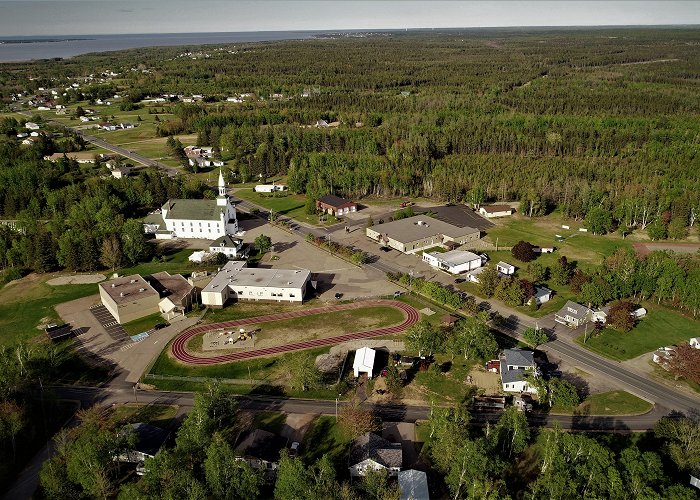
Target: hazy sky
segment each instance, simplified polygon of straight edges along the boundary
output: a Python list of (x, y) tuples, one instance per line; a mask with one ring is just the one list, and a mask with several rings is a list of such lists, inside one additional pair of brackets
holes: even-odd
[(440, 27), (543, 26), (658, 24), (700, 24), (700, 1), (661, 1), (599, 1), (595, 0), (567, 1), (487, 1), (315, 0), (39, 0), (0, 0), (0, 36), (136, 33), (219, 32), (287, 30), (362, 29)]

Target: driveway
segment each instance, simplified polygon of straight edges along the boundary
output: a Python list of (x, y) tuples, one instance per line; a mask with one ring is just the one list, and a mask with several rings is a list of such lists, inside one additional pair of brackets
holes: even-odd
[(425, 470), (425, 465), (419, 461), (418, 452), (415, 445), (416, 438), (415, 427), (415, 423), (403, 422), (383, 422), (382, 436), (390, 442), (401, 443), (402, 447), (403, 461), (403, 469), (414, 468), (420, 470)]

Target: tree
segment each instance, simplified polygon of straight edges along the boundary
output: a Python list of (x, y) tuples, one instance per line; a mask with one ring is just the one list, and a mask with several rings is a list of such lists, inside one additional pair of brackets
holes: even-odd
[(528, 242), (521, 240), (513, 246), (511, 250), (513, 257), (523, 262), (529, 262), (535, 259), (537, 255), (534, 250), (534, 246)]
[(585, 219), (586, 227), (594, 234), (602, 235), (608, 233), (612, 228), (612, 217), (610, 211), (602, 207), (595, 207), (587, 212)]
[(484, 361), (492, 358), (498, 351), (498, 345), (493, 334), (490, 330), (483, 317), (481, 315), (467, 318), (459, 322), (453, 333), (453, 341), (455, 344), (457, 353), (461, 353), (465, 360), (479, 360)]
[(152, 256), (153, 250), (146, 240), (143, 225), (137, 220), (131, 219), (126, 221), (122, 229), (121, 236), (121, 245), (123, 256), (128, 264), (133, 265), (146, 260)]
[(542, 265), (542, 264), (536, 262), (532, 262), (527, 267), (527, 271), (534, 283), (540, 283), (546, 281), (548, 278), (549, 272), (549, 268)]
[(669, 238), (674, 239), (685, 239), (688, 235), (688, 229), (686, 221), (683, 218), (677, 217), (672, 219), (668, 226), (668, 234)]
[(357, 484), (357, 488), (361, 494), (361, 497), (373, 500), (387, 500), (399, 497), (398, 484), (389, 482), (389, 476), (386, 469), (377, 470), (370, 467), (363, 478)]
[(378, 429), (378, 423), (371, 411), (363, 407), (353, 399), (352, 401), (341, 407), (338, 416), (338, 423), (350, 439), (354, 439), (364, 434)]
[(11, 442), (13, 462), (16, 458), (16, 438), (18, 434), (24, 426), (24, 408), (14, 401), (10, 400), (0, 401), (0, 439), (7, 439)]
[(248, 498), (253, 499), (258, 497), (260, 488), (264, 480), (261, 473), (257, 473), (244, 461), (238, 460), (231, 447), (220, 434), (216, 433), (206, 453), (206, 458), (204, 462), (204, 469), (207, 485), (215, 498), (229, 500), (241, 498)]
[(312, 480), (308, 470), (300, 459), (295, 457), (289, 457), (288, 453), (284, 450), (281, 455), (277, 471), (277, 475), (274, 492), (274, 498), (280, 500), (296, 500), (300, 498), (306, 498), (312, 488)]
[(580, 293), (582, 288), (584, 284), (588, 283), (591, 279), (589, 276), (579, 269), (576, 269), (569, 283), (571, 290), (575, 293)]
[(511, 406), (505, 409), (494, 429), (488, 436), (493, 448), (498, 450), (503, 458), (509, 459), (525, 450), (528, 443), (530, 435), (528, 422), (524, 413), (516, 408)]
[(427, 320), (423, 319), (419, 323), (415, 324), (408, 328), (404, 336), (404, 340), (407, 348), (412, 351), (420, 353), (420, 355), (429, 356), (434, 354), (442, 349), (444, 341), (444, 337), (440, 331), (432, 326)]
[(582, 303), (589, 304), (594, 307), (600, 306), (606, 303), (611, 297), (609, 291), (609, 284), (597, 276), (595, 280), (584, 284), (579, 295)]
[(399, 371), (396, 365), (392, 363), (388, 366), (386, 378), (386, 384), (389, 391), (392, 395), (396, 397), (400, 394), (403, 387), (403, 381), (401, 380)]
[(545, 330), (541, 329), (531, 328), (527, 328), (522, 334), (525, 341), (529, 344), (536, 349), (540, 345), (548, 342), (549, 338)]
[(647, 233), (649, 237), (652, 241), (657, 240), (665, 239), (667, 235), (667, 230), (666, 226), (661, 219), (658, 219), (653, 222), (647, 226)]
[(674, 355), (670, 358), (668, 366), (670, 371), (677, 377), (681, 377), (696, 383), (700, 383), (700, 350), (693, 347), (687, 343), (683, 343), (676, 347)]
[(665, 477), (661, 460), (657, 453), (647, 451), (643, 453), (634, 445), (623, 450), (620, 454), (619, 462), (623, 480), (625, 484), (625, 490), (629, 492), (633, 498), (654, 498), (654, 487), (664, 483)]
[(500, 280), (495, 292), (495, 297), (512, 307), (522, 305), (525, 297), (525, 293), (521, 285), (519, 280), (511, 278), (504, 278)]
[(254, 246), (260, 254), (264, 254), (271, 248), (272, 244), (270, 237), (262, 234), (255, 238), (254, 242)]
[(568, 261), (567, 257), (562, 255), (555, 263), (551, 270), (552, 279), (556, 285), (565, 285), (569, 283), (571, 279), (573, 271), (572, 265)]
[(102, 245), (100, 261), (105, 267), (109, 268), (113, 271), (121, 265), (122, 256), (120, 240), (116, 236), (112, 235), (103, 241)]
[(482, 295), (488, 298), (493, 297), (500, 282), (500, 276), (497, 270), (493, 267), (486, 267), (479, 275), (479, 288)]
[(85, 116), (85, 112), (83, 108), (81, 106), (77, 106), (76, 108), (75, 115), (76, 117), (80, 117)]
[(656, 437), (665, 440), (663, 447), (664, 453), (669, 456), (679, 469), (683, 472), (697, 470), (700, 466), (700, 421), (696, 418), (672, 418), (664, 417), (657, 423), (654, 431)]
[(306, 353), (302, 353), (298, 355), (290, 357), (287, 367), (289, 373), (291, 377), (288, 385), (293, 389), (305, 391), (319, 387), (321, 383), (321, 373), (316, 366), (314, 357), (310, 354)]
[(631, 302), (623, 300), (616, 302), (611, 306), (607, 316), (607, 324), (616, 329), (624, 332), (628, 332), (634, 327), (635, 321), (633, 314), (635, 307)]
[(550, 406), (556, 407), (560, 409), (568, 409), (575, 408), (581, 401), (575, 386), (566, 380), (558, 378), (553, 378), (549, 380), (548, 387), (548, 397)]

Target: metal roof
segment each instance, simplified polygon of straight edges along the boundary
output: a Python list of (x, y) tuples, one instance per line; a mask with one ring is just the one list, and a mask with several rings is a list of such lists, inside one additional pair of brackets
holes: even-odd
[(165, 214), (164, 218), (171, 220), (175, 219), (180, 220), (220, 221), (221, 217), (221, 213), (226, 209), (224, 207), (217, 205), (217, 200), (199, 199), (175, 199), (167, 201), (162, 207), (162, 210)]
[(469, 234), (480, 233), (478, 229), (467, 227), (459, 227), (431, 217), (426, 215), (418, 215), (411, 217), (376, 225), (368, 229), (375, 231), (383, 235), (387, 235), (391, 238), (404, 244), (414, 241), (441, 235), (447, 236), (451, 238), (458, 238)]

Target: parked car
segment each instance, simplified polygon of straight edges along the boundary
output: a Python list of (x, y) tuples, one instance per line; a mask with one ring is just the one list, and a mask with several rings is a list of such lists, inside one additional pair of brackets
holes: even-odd
[(293, 442), (290, 447), (289, 452), (289, 456), (292, 457), (296, 457), (298, 453), (298, 451), (300, 444), (299, 442)]
[(389, 247), (384, 246), (380, 247), (380, 250), (384, 252), (388, 252), (392, 250), (391, 249), (390, 247)]
[(335, 299), (339, 300), (340, 298), (341, 300), (342, 294), (342, 293), (335, 293)]
[(159, 323), (154, 326), (154, 330), (158, 330), (168, 327), (166, 326), (170, 326), (166, 323)]
[(454, 281), (455, 284), (458, 284), (463, 283), (467, 280), (464, 278), (456, 278)]
[(401, 296), (401, 292), (399, 291), (395, 291), (394, 294), (394, 298), (397, 298)]

